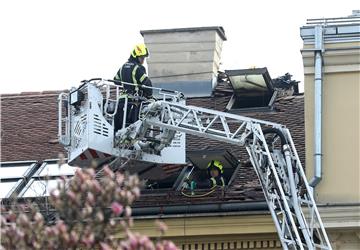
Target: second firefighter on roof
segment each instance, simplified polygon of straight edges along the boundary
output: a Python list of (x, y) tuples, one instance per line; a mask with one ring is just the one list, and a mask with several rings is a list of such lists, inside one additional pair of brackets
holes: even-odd
[(221, 162), (217, 160), (212, 160), (212, 161), (208, 163), (207, 168), (208, 179), (204, 180), (191, 181), (190, 179), (185, 180), (186, 183), (185, 188), (190, 188), (191, 190), (198, 189), (213, 189), (217, 187), (221, 187), (224, 188), (225, 186), (225, 181), (223, 175), (224, 171), (223, 166)]

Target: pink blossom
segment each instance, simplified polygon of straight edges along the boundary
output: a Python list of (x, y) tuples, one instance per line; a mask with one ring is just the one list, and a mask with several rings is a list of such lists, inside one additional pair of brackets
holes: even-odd
[(7, 218), (10, 222), (12, 222), (16, 221), (16, 217), (17, 217), (15, 213), (12, 211), (10, 211)]
[(81, 169), (77, 169), (79, 170), (76, 170), (75, 175), (77, 177), (81, 180), (79, 181), (84, 181), (85, 180), (85, 176), (83, 171)]
[[(24, 243), (30, 244), (39, 249), (68, 249), (72, 248), (101, 249), (106, 250), (119, 249), (136, 250), (134, 249), (153, 250), (157, 249), (166, 250), (173, 250), (177, 249), (173, 243), (159, 239), (156, 246), (149, 237), (130, 232), (133, 222), (131, 205), (134, 200), (140, 196), (140, 183), (138, 177), (132, 177), (126, 174), (115, 173), (107, 167), (105, 170), (104, 177), (99, 181), (95, 179), (95, 174), (94, 170), (80, 170), (76, 171), (75, 178), (69, 180), (69, 185), (65, 187), (65, 182), (59, 182), (58, 189), (51, 192), (51, 203), (58, 211), (60, 216), (64, 221), (58, 219), (55, 225), (47, 226), (43, 217), (36, 206), (21, 204), (16, 212), (10, 211), (6, 216), (0, 216), (0, 223), (12, 222), (6, 228), (1, 227), (1, 234), (10, 244), (7, 249), (22, 249)], [(127, 237), (124, 239), (118, 239), (118, 235), (112, 234), (119, 225), (122, 229)], [(99, 232), (99, 225), (108, 230), (105, 239), (99, 237), (103, 237), (103, 231)], [(166, 230), (166, 225), (158, 221), (158, 228), (163, 232)], [(112, 215), (109, 219), (106, 210), (111, 207)], [(124, 214), (124, 219), (118, 221), (116, 216), (120, 216)], [(0, 208), (6, 214), (6, 210)], [(67, 224), (69, 220), (73, 224)], [(86, 227), (82, 224), (86, 221)], [(102, 206), (97, 206), (98, 202)], [(102, 239), (105, 241), (99, 242)]]
[(102, 190), (101, 186), (97, 180), (94, 180), (93, 183), (93, 187), (95, 191), (95, 192), (100, 193)]
[(136, 187), (134, 187), (134, 189), (132, 191), (135, 197), (135, 198), (139, 198), (140, 194), (140, 188)]
[(79, 238), (78, 234), (74, 231), (72, 231), (70, 235), (72, 240), (72, 241), (76, 242), (80, 239)]
[(163, 222), (159, 220), (158, 220), (155, 222), (160, 232), (163, 234), (165, 233), (165, 230), (166, 232), (168, 228), (166, 224)]
[(99, 211), (99, 212), (96, 213), (96, 219), (101, 222), (104, 220), (104, 217), (103, 213)]
[(89, 192), (88, 194), (87, 192), (87, 201), (90, 205), (94, 205), (95, 203), (95, 198), (93, 194)]
[(36, 221), (38, 224), (42, 224), (43, 222), (43, 216), (38, 212), (36, 212), (34, 216), (35, 223)]
[(146, 244), (149, 240), (150, 239), (146, 236), (141, 236), (139, 240), (139, 244), (143, 246), (146, 245)]
[(68, 191), (67, 194), (71, 201), (75, 201), (76, 199), (76, 194), (74, 192), (70, 191)]
[(115, 175), (113, 171), (107, 166), (106, 165), (103, 169), (105, 175), (111, 178), (112, 180), (115, 176)]
[(95, 170), (93, 168), (89, 168), (85, 171), (92, 177), (96, 176), (95, 175)]
[(165, 250), (176, 250), (178, 249), (174, 243), (170, 241), (165, 241), (164, 246)]
[(102, 250), (111, 250), (112, 248), (107, 244), (103, 242), (101, 242), (100, 245)]
[(130, 217), (132, 212), (132, 210), (130, 206), (126, 206), (125, 211), (125, 216)]
[(121, 214), (123, 210), (123, 206), (117, 202), (113, 202), (111, 205), (112, 212), (116, 215), (120, 215)]
[(54, 198), (55, 198), (59, 197), (61, 188), (62, 188), (61, 184), (58, 180), (57, 184), (57, 188), (52, 190), (50, 193), (50, 195)]
[(117, 184), (121, 185), (123, 183), (124, 179), (124, 175), (120, 173), (116, 173), (116, 178)]
[(59, 230), (61, 233), (65, 233), (67, 231), (67, 227), (64, 222), (60, 220), (61, 221), (58, 221), (56, 225)]
[(178, 249), (174, 243), (170, 241), (165, 241), (161, 242), (158, 242), (156, 245), (156, 250), (178, 250)]

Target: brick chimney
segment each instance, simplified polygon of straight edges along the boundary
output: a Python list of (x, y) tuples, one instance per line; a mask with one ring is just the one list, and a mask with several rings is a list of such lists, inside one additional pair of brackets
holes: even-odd
[(216, 80), (220, 62), (223, 42), (226, 38), (223, 27), (218, 26), (213, 27), (200, 27), (171, 29), (151, 30), (144, 30), (140, 32), (143, 35), (145, 43), (149, 50), (150, 56), (147, 61), (148, 67), (148, 74), (152, 81), (154, 86), (183, 92), (187, 97), (202, 96), (209, 96), (216, 85)]

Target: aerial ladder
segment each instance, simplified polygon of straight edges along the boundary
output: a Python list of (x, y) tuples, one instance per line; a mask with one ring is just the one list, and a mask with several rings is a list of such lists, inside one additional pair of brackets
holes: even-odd
[[(125, 91), (124, 85), (132, 83), (100, 79), (92, 79), (84, 82), (77, 88), (73, 88), (68, 92), (61, 93), (58, 98), (59, 112), (59, 139), (68, 151), (68, 161), (69, 165), (88, 166), (94, 159), (98, 164), (122, 162), (131, 159), (141, 162), (186, 164), (185, 155), (179, 151), (179, 145), (184, 144), (185, 134), (190, 134), (223, 142), (245, 147), (261, 185), (283, 249), (332, 249), (310, 187), (308, 183), (292, 138), (290, 132), (284, 125), (223, 112), (192, 106), (185, 104), (185, 98), (182, 93), (158, 88), (152, 88), (159, 98), (149, 100), (136, 96), (124, 95)], [(117, 112), (123, 112), (126, 118), (128, 100), (139, 99), (140, 107), (139, 119), (132, 124), (127, 125), (124, 118), (122, 126), (118, 131), (114, 131), (114, 117)], [(119, 102), (122, 96), (125, 103), (123, 110), (118, 110)]]

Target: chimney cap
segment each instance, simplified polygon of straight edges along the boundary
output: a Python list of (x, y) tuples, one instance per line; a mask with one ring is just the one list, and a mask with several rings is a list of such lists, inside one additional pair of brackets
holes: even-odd
[(178, 32), (189, 32), (204, 31), (208, 31), (213, 30), (217, 31), (218, 35), (225, 41), (227, 40), (224, 29), (222, 26), (209, 26), (207, 27), (195, 27), (181, 28), (163, 29), (145, 30), (141, 30), (140, 33), (143, 37), (146, 34), (167, 33)]

